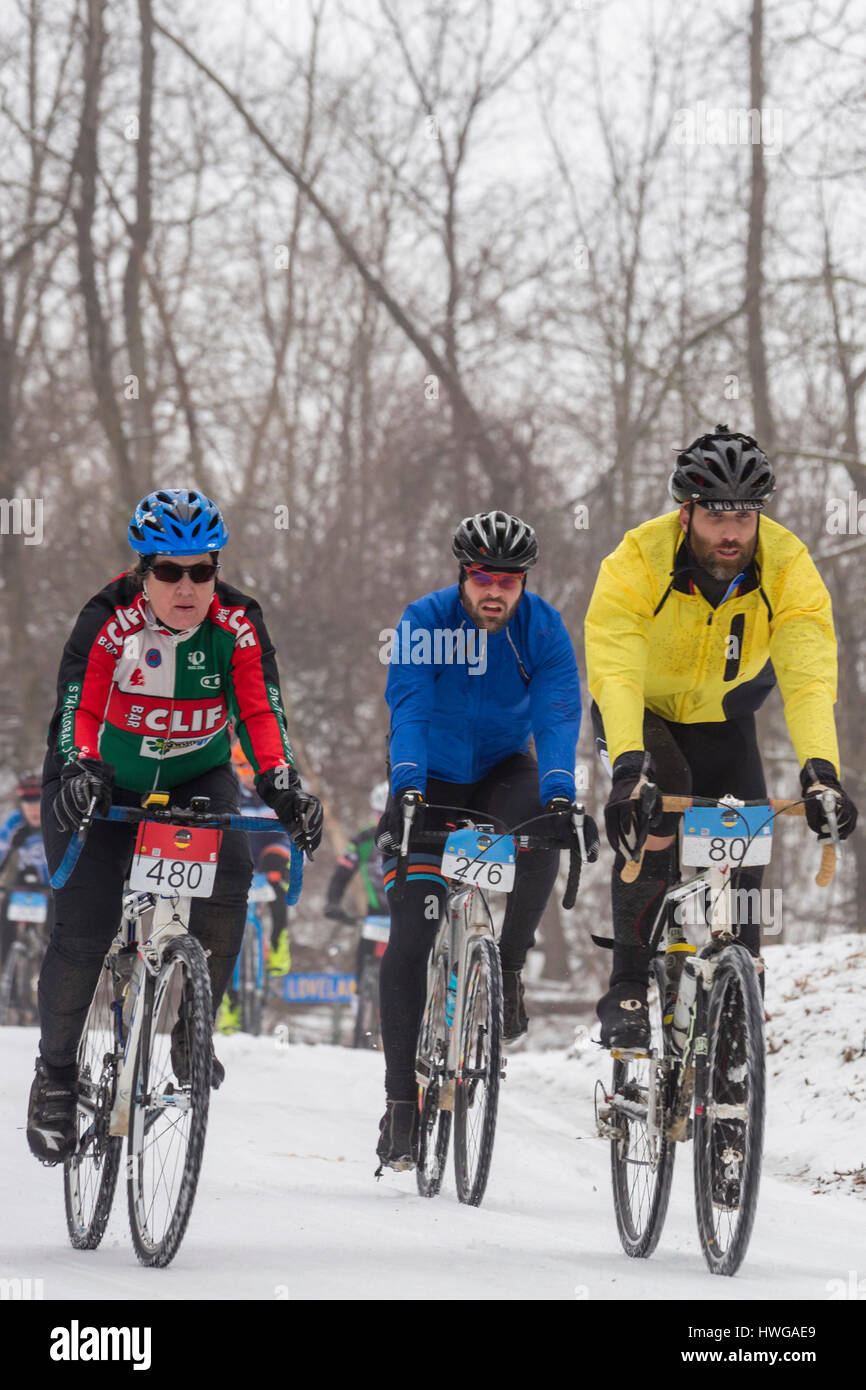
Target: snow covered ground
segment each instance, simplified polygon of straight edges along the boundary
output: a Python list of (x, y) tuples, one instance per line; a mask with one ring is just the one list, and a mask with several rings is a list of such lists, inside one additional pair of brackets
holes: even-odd
[(518, 1299), (827, 1300), (866, 1278), (866, 938), (848, 935), (818, 945), (768, 948), (770, 1098), (764, 1172), (757, 1221), (747, 1260), (736, 1279), (720, 1279), (707, 1273), (697, 1243), (692, 1197), (690, 1145), (679, 1151), (670, 1211), (659, 1247), (650, 1261), (629, 1261), (620, 1250), (611, 1205), (608, 1146), (594, 1135), (592, 1087), (609, 1065), (585, 1039), (573, 1053), (526, 1051), (509, 1059), (490, 1183), (481, 1209), (459, 1206), (450, 1174), (438, 1200), (420, 1199), (413, 1174), (373, 1177), (377, 1123), (382, 1107), (382, 1058), (377, 1054), (240, 1036), (218, 1042), (228, 1079), (213, 1100), (205, 1159), (193, 1216), (181, 1251), (169, 1270), (151, 1271), (137, 1266), (126, 1226), (126, 1192), (120, 1184), (108, 1230), (98, 1252), (75, 1253), (66, 1241), (61, 1174), (35, 1164), (27, 1149), (22, 1125), (36, 1044), (35, 1030), (3, 1029), (0, 1033), (0, 1183), (7, 1199), (0, 1232), (0, 1278), (41, 1279), (44, 1299), (417, 1299), (436, 1296)]

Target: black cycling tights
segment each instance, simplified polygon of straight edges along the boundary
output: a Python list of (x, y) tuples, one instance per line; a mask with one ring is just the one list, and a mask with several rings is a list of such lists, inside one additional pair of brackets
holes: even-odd
[[(414, 860), (399, 904), (388, 891), (391, 928), (389, 943), (380, 970), (380, 1015), (386, 1062), (386, 1094), (392, 1100), (415, 1100), (416, 1092), (414, 1066), (417, 1037), (426, 996), (426, 967), (444, 903), (447, 888), (437, 873), (441, 853), (418, 855), (409, 845)], [(459, 816), (459, 811), (430, 809), (437, 804), (489, 812), (510, 828), (542, 813), (536, 760), (529, 754), (517, 754), (499, 763), (478, 783), (467, 785), (428, 779), (423, 830), (443, 829)], [(557, 875), (559, 856), (558, 850), (532, 850), (521, 854), (514, 887), (507, 900), (500, 945), (503, 970), (521, 970)], [(397, 860), (389, 858), (384, 866), (386, 876), (394, 869)], [(544, 833), (545, 826), (527, 826), (527, 832)]]
[[(49, 1065), (61, 1067), (76, 1061), (79, 1040), (104, 957), (119, 927), (123, 886), (132, 856), (137, 827), (96, 820), (90, 829), (78, 862), (65, 887), (55, 892), (55, 923), (38, 983), (42, 1057)], [(189, 928), (207, 950), (214, 1009), (218, 1007), (234, 967), (243, 936), (252, 867), (247, 834), (239, 831), (224, 832), (212, 897), (192, 899)], [(171, 790), (174, 801), (185, 806), (192, 795), (209, 795), (214, 812), (238, 811), (238, 789), (232, 770), (226, 764)], [(52, 875), (58, 868), (72, 835), (58, 830), (52, 804), (60, 784), (57, 773), (42, 788), (42, 821), (46, 855)], [(141, 806), (141, 794), (114, 787), (113, 801), (120, 805)]]
[[(757, 740), (754, 714), (731, 720), (690, 724), (669, 722), (646, 710), (644, 722), (644, 746), (652, 754), (657, 784), (664, 793), (712, 798), (730, 794), (742, 800), (760, 800), (766, 796), (766, 785)], [(647, 967), (644, 949), (664, 891), (679, 878), (675, 844), (668, 850), (647, 851), (639, 879), (625, 885), (619, 876), (625, 860), (617, 854), (612, 879), (612, 900), (615, 943), (612, 984), (616, 977), (645, 976)], [(741, 939), (755, 955), (760, 947), (760, 920), (757, 911), (739, 925)], [(735, 872), (732, 881), (733, 888), (760, 890), (764, 868), (752, 867)], [(606, 756), (603, 724), (596, 704), (590, 710), (599, 753)], [(667, 836), (677, 832), (680, 816), (667, 813), (653, 835)]]

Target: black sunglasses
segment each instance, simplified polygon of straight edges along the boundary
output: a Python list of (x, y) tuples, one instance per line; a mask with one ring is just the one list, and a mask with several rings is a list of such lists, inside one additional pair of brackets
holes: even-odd
[(166, 583), (179, 583), (186, 573), (194, 583), (200, 584), (206, 583), (214, 579), (219, 569), (219, 563), (201, 562), (188, 566), (183, 566), (170, 561), (161, 561), (150, 565), (150, 570), (158, 581)]

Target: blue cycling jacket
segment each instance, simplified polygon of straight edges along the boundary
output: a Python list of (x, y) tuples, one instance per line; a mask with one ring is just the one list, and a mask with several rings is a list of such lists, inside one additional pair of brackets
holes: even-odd
[(42, 883), (46, 885), (51, 881), (44, 850), (41, 828), (29, 828), (22, 812), (18, 809), (14, 811), (0, 827), (0, 866), (1, 868), (14, 845), (17, 854), (19, 871), (27, 867), (34, 867), (38, 872)]
[(580, 687), (573, 645), (558, 611), (536, 594), (525, 591), (507, 627), (495, 634), (479, 632), (461, 603), (457, 584), (425, 596), (407, 606), (391, 645), (385, 697), (391, 712), (390, 758), (392, 791), (395, 795), (410, 786), (424, 792), (428, 776), (460, 784), (476, 783), (501, 760), (527, 749), (530, 735), (534, 736), (543, 804), (555, 796), (575, 797), (574, 767), (581, 712)]

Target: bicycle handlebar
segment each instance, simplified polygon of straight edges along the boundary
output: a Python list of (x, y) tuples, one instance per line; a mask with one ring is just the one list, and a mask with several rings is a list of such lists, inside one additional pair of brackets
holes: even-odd
[[(564, 909), (569, 910), (574, 906), (579, 886), (582, 863), (588, 858), (583, 831), (585, 814), (582, 805), (576, 804), (572, 812), (572, 825), (573, 835), (569, 846), (556, 837), (522, 833), (519, 829), (497, 832), (499, 836), (512, 835), (518, 840), (520, 849), (569, 849), (569, 872), (562, 903)], [(410, 832), (420, 801), (411, 801), (403, 804), (403, 831), (392, 892), (399, 903), (402, 896), (408, 870), (408, 856)], [(442, 847), (453, 832), (453, 828), (439, 831), (418, 831), (411, 837), (413, 844)], [(544, 812), (546, 819), (557, 812)], [(484, 811), (475, 815), (488, 815)]]
[[(51, 878), (51, 886), (56, 889), (65, 885), (74, 869), (82, 850), (87, 833), (94, 819), (131, 824), (147, 821), (203, 828), (221, 828), (237, 830), (272, 830), (276, 824), (281, 824), (275, 815), (246, 816), (231, 812), (218, 812), (174, 806), (133, 807), (111, 806), (105, 816), (96, 811), (95, 796), (78, 831), (72, 838), (60, 865)], [(303, 885), (303, 853), (290, 841), (290, 874), (286, 902), (288, 906), (294, 906), (300, 898)]]
[[(831, 792), (825, 792), (820, 799), (831, 830), (831, 842), (823, 844), (821, 862), (815, 881), (818, 886), (827, 887), (835, 874), (839, 841), (835, 810), (835, 798)], [(717, 808), (723, 804), (718, 798), (694, 797), (662, 794), (659, 799), (661, 812), (680, 814), (692, 808), (709, 807)], [(805, 817), (805, 801), (801, 800), (767, 798), (739, 803), (745, 807), (766, 807), (772, 810), (772, 819), (777, 815), (787, 815)], [(621, 872), (621, 879), (628, 883), (635, 881), (641, 872), (646, 841), (640, 845), (638, 858), (627, 860)], [(657, 790), (652, 784), (645, 784), (640, 792), (650, 794), (645, 799), (651, 803)]]

